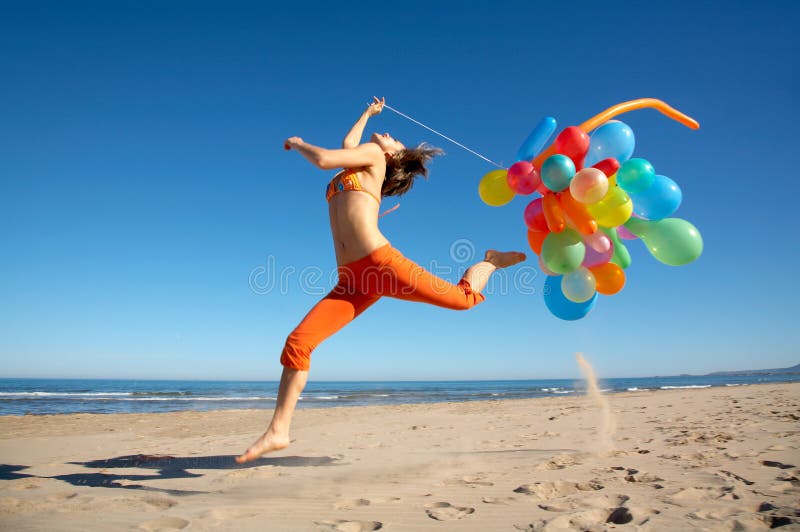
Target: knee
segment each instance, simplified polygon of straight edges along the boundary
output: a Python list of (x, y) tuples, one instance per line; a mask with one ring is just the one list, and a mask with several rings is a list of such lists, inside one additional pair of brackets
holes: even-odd
[(456, 302), (452, 305), (450, 307), (452, 310), (463, 311), (471, 309), (475, 304), (468, 295), (466, 298), (461, 298)]
[(452, 308), (455, 310), (467, 310), (472, 308), (485, 300), (485, 296), (479, 292), (475, 292), (471, 287), (468, 281), (462, 279), (458, 285), (463, 297), (459, 297), (456, 303)]
[(306, 341), (296, 332), (292, 332), (287, 338), (280, 359), (281, 364), (285, 367), (298, 370), (308, 371), (310, 367), (310, 356), (315, 346)]

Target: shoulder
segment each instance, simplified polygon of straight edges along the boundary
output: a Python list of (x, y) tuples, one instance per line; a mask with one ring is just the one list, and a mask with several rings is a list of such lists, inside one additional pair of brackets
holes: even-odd
[(382, 181), (385, 175), (386, 169), (386, 161), (384, 152), (377, 144), (370, 142), (359, 146), (360, 149), (363, 149), (363, 153), (369, 157), (371, 161), (371, 164), (365, 165), (363, 169), (369, 174), (380, 181)]
[(356, 149), (366, 154), (368, 154), (384, 160), (384, 153), (382, 149), (378, 145), (373, 142), (368, 142), (358, 146)]

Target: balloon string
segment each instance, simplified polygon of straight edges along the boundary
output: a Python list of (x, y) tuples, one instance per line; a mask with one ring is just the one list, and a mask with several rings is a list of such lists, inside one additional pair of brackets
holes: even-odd
[(503, 168), (505, 167), (491, 160), (477, 152), (452, 139), (437, 131), (391, 107), (387, 104), (384, 104), (384, 107), (389, 109), (399, 115), (438, 135), (475, 155), (499, 168)]

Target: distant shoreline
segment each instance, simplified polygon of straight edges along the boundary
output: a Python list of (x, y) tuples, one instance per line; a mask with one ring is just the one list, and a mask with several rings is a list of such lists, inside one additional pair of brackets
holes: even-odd
[[(352, 408), (413, 407), (418, 407), (426, 405), (448, 405), (479, 404), (487, 402), (530, 401), (561, 399), (586, 397), (585, 390), (578, 390), (574, 392), (546, 396), (524, 397), (487, 397), (472, 399), (384, 403), (374, 404), (331, 404), (325, 405), (319, 404), (299, 405), (301, 410), (316, 410)], [(0, 414), (0, 419), (21, 418), (38, 419), (50, 416), (89, 416), (169, 414), (176, 414), (187, 413), (197, 414), (226, 412), (232, 414), (246, 412), (257, 412), (270, 409), (275, 405), (264, 405), (263, 407), (245, 408), (180, 409), (156, 412), (140, 411), (118, 412), (75, 412), (51, 413)], [(745, 383), (739, 384), (670, 386), (651, 388), (617, 390), (602, 390), (604, 395), (617, 397), (630, 396), (641, 394), (651, 395), (653, 394), (693, 392), (718, 388), (724, 390), (747, 387), (794, 385), (800, 384), (800, 379), (795, 380)]]

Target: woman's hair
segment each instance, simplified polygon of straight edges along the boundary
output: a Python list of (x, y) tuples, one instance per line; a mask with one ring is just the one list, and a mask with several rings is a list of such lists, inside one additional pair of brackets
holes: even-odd
[(381, 196), (398, 196), (404, 194), (410, 190), (414, 182), (416, 176), (421, 175), (427, 179), (428, 171), (425, 165), (435, 156), (443, 154), (444, 150), (429, 145), (423, 142), (414, 148), (406, 148), (398, 151), (387, 159), (386, 174), (381, 191)]

